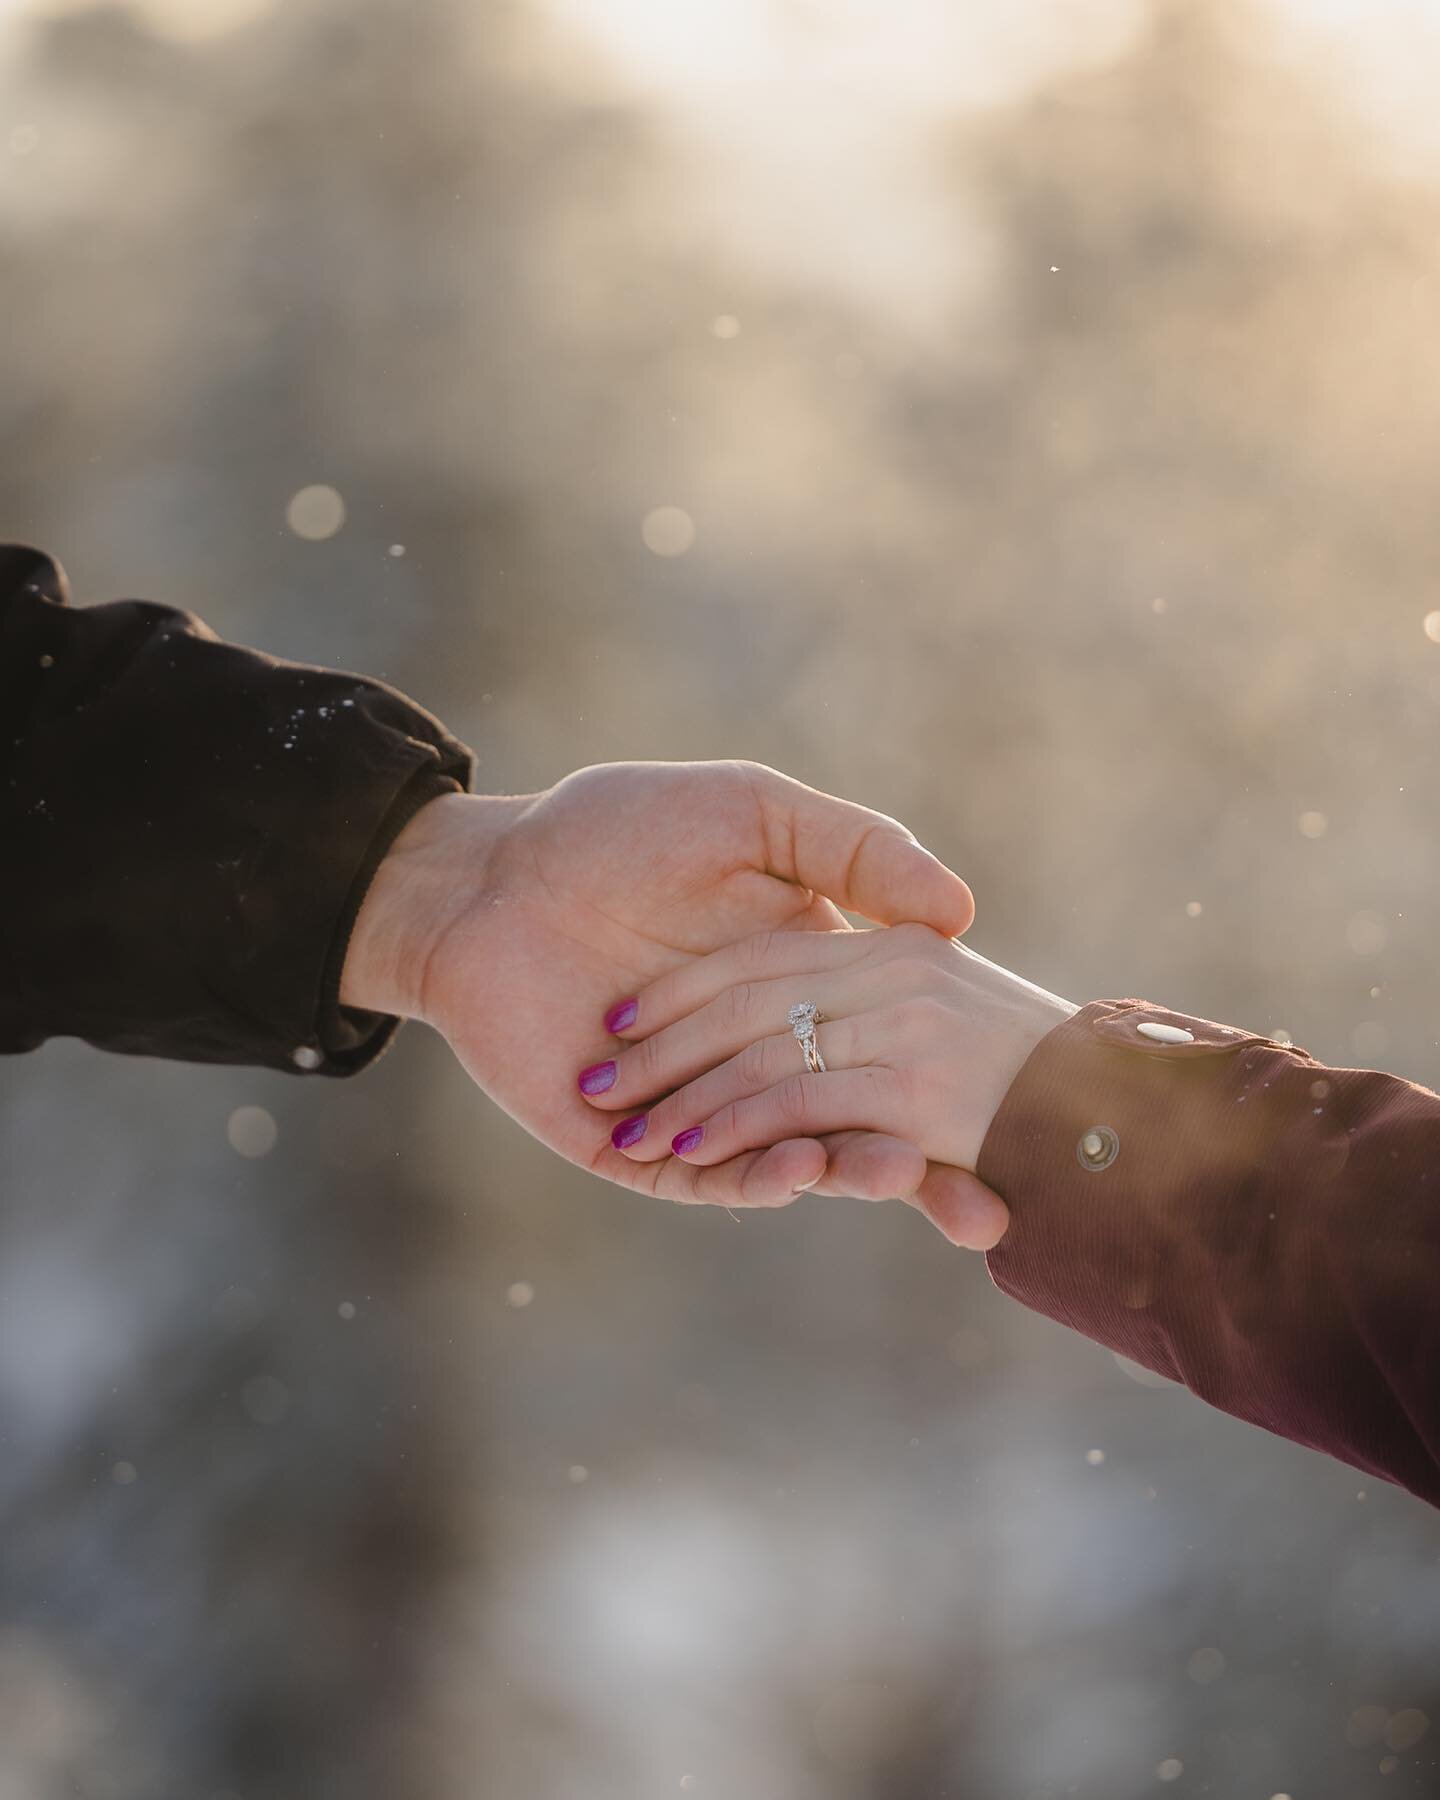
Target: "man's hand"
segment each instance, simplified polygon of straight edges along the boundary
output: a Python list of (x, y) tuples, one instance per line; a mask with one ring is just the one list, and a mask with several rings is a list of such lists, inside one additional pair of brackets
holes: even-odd
[(673, 969), (756, 931), (847, 930), (840, 906), (881, 924), (916, 920), (949, 937), (963, 933), (974, 915), (970, 890), (891, 818), (815, 791), (759, 764), (613, 764), (578, 771), (541, 795), (501, 799), (456, 795), (427, 804), (396, 841), (366, 897), (346, 960), (340, 998), (345, 1004), (424, 1019), (444, 1035), (477, 1083), (532, 1134), (576, 1163), (614, 1182), (676, 1200), (751, 1207), (784, 1205), (804, 1190), (909, 1199), (955, 1242), (968, 1243), (967, 1224), (977, 1210), (993, 1224), (995, 1201), (966, 1171), (929, 1164), (914, 1146), (880, 1134), (850, 1131), (774, 1144), (702, 1170), (670, 1157), (641, 1165), (612, 1148), (606, 1123), (579, 1093), (578, 1072), (620, 1048), (603, 1023), (618, 1003)]

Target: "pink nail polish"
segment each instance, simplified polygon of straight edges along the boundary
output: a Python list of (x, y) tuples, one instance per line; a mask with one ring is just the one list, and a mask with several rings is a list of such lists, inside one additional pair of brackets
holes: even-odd
[(613, 1059), (585, 1068), (578, 1077), (579, 1090), (589, 1098), (606, 1092), (615, 1084), (617, 1073), (617, 1066)]
[(704, 1133), (703, 1127), (687, 1128), (673, 1138), (671, 1145), (672, 1152), (682, 1156), (694, 1151), (702, 1141)]
[(648, 1115), (640, 1114), (628, 1118), (615, 1127), (611, 1135), (613, 1146), (618, 1150), (625, 1150), (639, 1142), (644, 1135), (648, 1124)]
[(605, 1016), (604, 1025), (606, 1030), (613, 1034), (629, 1028), (634, 1022), (638, 1012), (638, 999), (631, 998), (616, 1004)]

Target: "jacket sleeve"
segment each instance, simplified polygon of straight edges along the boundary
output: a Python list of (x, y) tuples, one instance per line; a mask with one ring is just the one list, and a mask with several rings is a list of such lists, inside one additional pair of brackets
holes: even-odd
[(990, 1125), (976, 1171), (1011, 1207), (1011, 1227), (987, 1260), (994, 1284), (1012, 1297), (1188, 1388), (1220, 1409), (1346, 1462), (1440, 1506), (1440, 1096), (1389, 1074), (1322, 1066), (1300, 1049), (1129, 998), (1091, 1003), (1037, 1045)]
[(398, 1020), (339, 1005), (343, 956), (368, 883), (394, 837), (429, 798), (469, 787), (472, 754), (422, 709), (379, 681), (286, 662), (220, 640), (192, 614), (138, 600), (71, 608), (64, 574), (51, 558), (24, 547), (0, 545), (0, 1053), (26, 1051), (57, 1035), (77, 1036), (105, 1050), (344, 1076), (372, 1060), (392, 1037)]

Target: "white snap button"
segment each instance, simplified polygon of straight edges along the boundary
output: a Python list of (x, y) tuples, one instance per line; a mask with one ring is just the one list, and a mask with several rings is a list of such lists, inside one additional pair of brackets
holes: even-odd
[(1119, 1152), (1119, 1136), (1111, 1127), (1100, 1125), (1091, 1128), (1082, 1135), (1077, 1144), (1077, 1158), (1082, 1167), (1091, 1170), (1100, 1170), (1112, 1164)]
[(1187, 1029), (1156, 1021), (1145, 1021), (1136, 1026), (1138, 1033), (1157, 1042), (1172, 1044), (1195, 1042), (1194, 1034)]
[(297, 1066), (304, 1070), (313, 1070), (319, 1068), (324, 1060), (320, 1051), (312, 1046), (303, 1045), (296, 1048), (292, 1054), (292, 1059)]

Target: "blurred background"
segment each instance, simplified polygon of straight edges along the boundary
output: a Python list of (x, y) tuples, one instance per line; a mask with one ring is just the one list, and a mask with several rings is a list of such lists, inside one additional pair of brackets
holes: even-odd
[[(528, 791), (607, 759), (751, 756), (900, 816), (974, 885), (974, 946), (1073, 1000), (1137, 995), (1438, 1084), (1440, 560), (1440, 13), (1392, 0), (152, 0), (121, 8), (0, 0), (0, 532), (61, 556), (82, 603), (135, 594), (193, 608), (222, 634), (292, 657), (387, 675), (477, 747), (483, 791)], [(353, 1084), (110, 1057), (64, 1041), (0, 1069), (0, 1800), (665, 1800), (1124, 1800), (1151, 1795), (1342, 1800), (1440, 1795), (1440, 1516), (1398, 1490), (1240, 1424), (1007, 1301), (912, 1210), (810, 1198), (774, 1217), (664, 1208), (553, 1161), (471, 1088), (438, 1041), (417, 1027)]]

